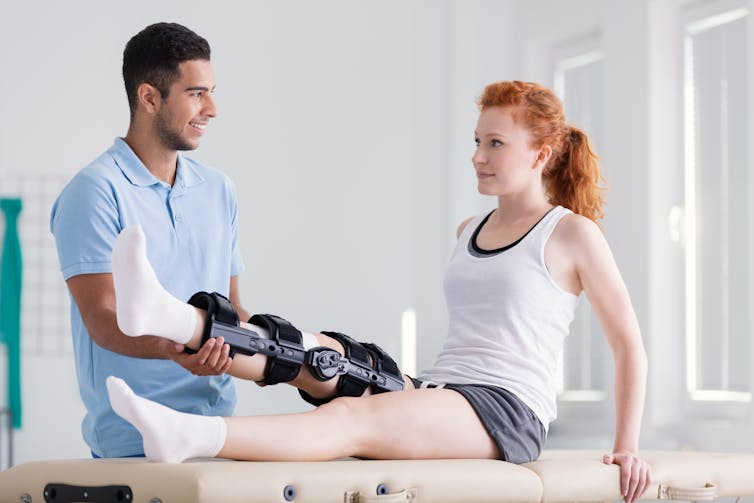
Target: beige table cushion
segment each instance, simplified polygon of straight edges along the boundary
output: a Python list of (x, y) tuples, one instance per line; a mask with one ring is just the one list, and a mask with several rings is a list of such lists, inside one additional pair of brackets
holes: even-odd
[[(659, 451), (644, 451), (640, 454), (652, 466), (652, 483), (641, 499), (670, 499), (673, 490), (686, 489), (696, 491), (704, 489), (707, 484), (714, 485), (716, 489), (710, 488), (700, 494), (716, 492), (717, 496), (733, 496), (754, 495), (754, 454)], [(563, 450), (559, 451), (545, 451), (538, 461), (523, 465), (538, 474), (542, 480), (544, 492), (543, 502), (590, 501), (617, 501), (621, 499), (619, 487), (619, 469), (617, 465), (604, 465), (601, 461), (604, 451)]]

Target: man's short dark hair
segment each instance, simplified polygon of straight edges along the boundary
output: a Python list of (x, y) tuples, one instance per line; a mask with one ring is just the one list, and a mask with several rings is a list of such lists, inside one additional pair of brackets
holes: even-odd
[(146, 81), (158, 89), (163, 99), (167, 98), (171, 84), (180, 76), (179, 63), (191, 60), (210, 60), (210, 48), (207, 40), (180, 24), (163, 22), (150, 25), (131, 38), (124, 49), (122, 71), (132, 119), (137, 107), (137, 87)]

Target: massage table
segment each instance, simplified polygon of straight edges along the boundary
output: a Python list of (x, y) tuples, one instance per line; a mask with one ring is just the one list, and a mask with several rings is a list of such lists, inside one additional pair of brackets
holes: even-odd
[[(72, 502), (199, 503), (241, 503), (262, 502), (331, 503), (464, 502), (532, 502), (621, 501), (618, 467), (601, 463), (602, 451), (544, 451), (538, 461), (521, 465), (491, 460), (438, 460), (404, 461), (344, 460), (325, 462), (249, 462), (214, 460), (193, 460), (180, 464), (151, 463), (141, 459), (92, 459), (28, 462), (0, 473), (0, 503)], [(652, 465), (653, 481), (642, 500), (670, 499), (692, 501), (711, 501), (719, 497), (754, 495), (754, 454), (643, 451), (641, 456)]]

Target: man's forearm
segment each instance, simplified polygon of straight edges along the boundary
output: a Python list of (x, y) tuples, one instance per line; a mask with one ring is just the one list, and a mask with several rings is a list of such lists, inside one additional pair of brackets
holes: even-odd
[(168, 344), (175, 344), (170, 341), (159, 337), (153, 336), (129, 337), (120, 331), (117, 325), (115, 311), (102, 311), (90, 319), (84, 321), (91, 338), (99, 346), (110, 351), (132, 357), (151, 359), (168, 359)]

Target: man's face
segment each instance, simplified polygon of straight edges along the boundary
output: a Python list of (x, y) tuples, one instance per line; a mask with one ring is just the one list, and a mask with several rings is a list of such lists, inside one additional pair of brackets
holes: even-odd
[(210, 119), (216, 116), (217, 112), (212, 93), (215, 87), (214, 75), (210, 61), (206, 60), (191, 60), (182, 62), (179, 66), (181, 76), (172, 83), (167, 99), (162, 99), (155, 117), (155, 124), (159, 138), (164, 146), (172, 150), (193, 150), (199, 146), (200, 140)]

